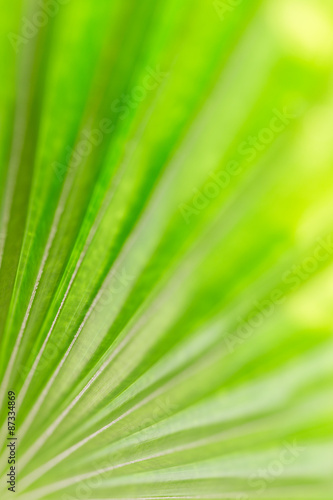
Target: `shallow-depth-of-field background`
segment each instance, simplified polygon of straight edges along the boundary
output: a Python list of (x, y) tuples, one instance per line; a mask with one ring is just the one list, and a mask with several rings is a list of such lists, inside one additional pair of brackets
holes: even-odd
[[(333, 500), (333, 3), (327, 0), (2, 0), (0, 22), (0, 360), (0, 448), (1, 498), (25, 500), (146, 499)], [(15, 493), (10, 490), (8, 456), (14, 435)], [(8, 406), (15, 409), (15, 418), (8, 429)]]

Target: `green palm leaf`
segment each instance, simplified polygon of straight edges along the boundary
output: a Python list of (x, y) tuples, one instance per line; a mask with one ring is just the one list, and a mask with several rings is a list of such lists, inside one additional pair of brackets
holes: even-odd
[(0, 459), (2, 499), (15, 495), (22, 500), (198, 498), (331, 500), (333, 495), (332, 344), (331, 286), (333, 245), (331, 228), (333, 147), (331, 143), (332, 103), (333, 8), (329, 0), (203, 1), (140, 1), (16, 0), (3, 6), (0, 24), (3, 83), (0, 93), (1, 298), (0, 313), (1, 363)]

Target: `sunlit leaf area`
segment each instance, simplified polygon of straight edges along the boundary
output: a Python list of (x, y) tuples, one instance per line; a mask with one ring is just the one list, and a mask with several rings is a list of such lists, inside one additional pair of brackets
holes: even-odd
[(182, 499), (205, 500), (333, 500), (333, 0), (1, 0), (0, 31), (0, 402), (0, 498), (6, 500), (137, 500)]

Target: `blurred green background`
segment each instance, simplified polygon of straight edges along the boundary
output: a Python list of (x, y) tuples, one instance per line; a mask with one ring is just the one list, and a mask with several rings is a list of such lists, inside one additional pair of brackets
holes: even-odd
[(2, 499), (14, 494), (7, 489), (8, 457), (8, 391), (15, 391), (17, 451), (16, 497), (28, 500), (154, 498), (333, 500), (333, 344), (332, 340), (333, 174), (333, 5), (331, 0), (98, 0), (16, 0), (1, 3), (0, 38), (0, 211), (0, 237), (1, 447), (0, 459)]

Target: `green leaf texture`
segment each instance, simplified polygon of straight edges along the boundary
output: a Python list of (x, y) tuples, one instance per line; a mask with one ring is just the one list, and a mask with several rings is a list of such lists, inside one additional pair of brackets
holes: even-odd
[[(333, 5), (331, 0), (27, 0), (1, 1), (0, 180), (0, 360), (1, 401), (0, 442), (1, 498), (25, 500), (144, 499), (333, 500), (333, 366), (332, 309), (333, 255)], [(15, 493), (9, 489), (8, 391), (15, 392)]]

